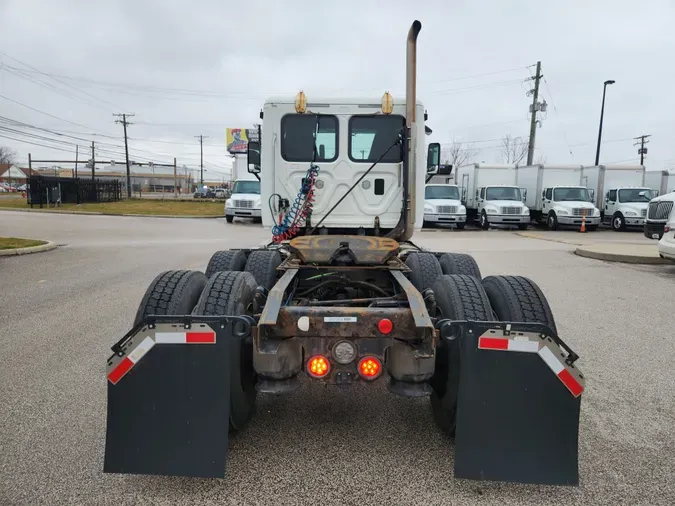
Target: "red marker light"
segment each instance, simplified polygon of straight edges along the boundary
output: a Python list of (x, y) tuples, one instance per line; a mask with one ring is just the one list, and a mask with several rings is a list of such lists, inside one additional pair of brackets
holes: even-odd
[(385, 318), (379, 321), (377, 326), (380, 333), (385, 334), (385, 335), (390, 333), (393, 329), (393, 324), (391, 320)]
[(373, 357), (365, 357), (359, 362), (358, 366), (359, 372), (364, 379), (371, 380), (377, 378), (380, 374), (382, 367), (381, 362), (377, 358)]
[(326, 376), (330, 370), (330, 366), (329, 362), (327, 358), (319, 355), (320, 356), (315, 356), (310, 359), (307, 364), (307, 370), (310, 375), (316, 378), (320, 378)]

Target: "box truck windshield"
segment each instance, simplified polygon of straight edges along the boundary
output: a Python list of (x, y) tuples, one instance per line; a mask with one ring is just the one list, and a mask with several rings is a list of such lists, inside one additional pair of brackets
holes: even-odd
[(425, 199), (430, 200), (440, 199), (455, 200), (459, 200), (460, 196), (458, 187), (454, 186), (427, 186), (425, 189)]
[(590, 201), (588, 190), (585, 188), (554, 188), (554, 196), (553, 200), (557, 202), (568, 201), (583, 201), (587, 202)]
[(486, 194), (486, 200), (493, 200), (516, 201), (522, 201), (520, 189), (515, 187), (488, 187)]
[(618, 193), (619, 202), (624, 203), (644, 203), (648, 202), (653, 199), (656, 195), (653, 195), (651, 190), (642, 188), (635, 189), (620, 189)]
[(243, 181), (236, 181), (234, 185), (232, 193), (235, 194), (260, 194), (260, 181), (254, 180), (247, 180)]

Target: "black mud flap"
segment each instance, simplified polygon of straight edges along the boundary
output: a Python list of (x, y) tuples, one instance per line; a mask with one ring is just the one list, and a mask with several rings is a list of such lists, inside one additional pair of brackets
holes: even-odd
[(107, 427), (104, 466), (105, 473), (143, 474), (215, 478), (224, 477), (228, 446), (228, 432), (230, 397), (230, 379), (227, 365), (232, 341), (250, 332), (250, 322), (247, 318), (219, 317), (160, 316), (150, 317), (131, 331), (113, 347), (114, 354), (108, 361), (108, 392)]
[(449, 322), (441, 332), (450, 346), (459, 347), (460, 368), (455, 447), (455, 477), (468, 479), (556, 485), (578, 485), (578, 441), (581, 394), (584, 388), (584, 377), (574, 365), (577, 357), (548, 327), (538, 324), (470, 322)]

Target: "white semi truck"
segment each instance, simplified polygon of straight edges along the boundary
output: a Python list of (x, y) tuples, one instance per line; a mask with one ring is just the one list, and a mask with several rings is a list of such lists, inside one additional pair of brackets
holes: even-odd
[(657, 196), (649, 202), (647, 216), (645, 220), (644, 230), (644, 234), (647, 238), (659, 240), (663, 237), (664, 232), (664, 228), (670, 219), (675, 218), (675, 213), (672, 212), (675, 205), (675, 190), (671, 192)]
[(517, 186), (527, 190), (525, 204), (530, 210), (531, 219), (538, 223), (545, 223), (550, 230), (555, 230), (561, 225), (570, 225), (578, 228), (585, 218), (586, 228), (590, 231), (596, 230), (600, 222), (600, 210), (593, 205), (593, 190), (589, 191), (586, 187), (581, 185), (582, 165), (537, 165), (517, 167)]
[(456, 181), (462, 192), (462, 203), (466, 206), (467, 214), (467, 222), (478, 220), (482, 229), (488, 229), (490, 225), (505, 225), (516, 226), (522, 230), (527, 229), (530, 222), (530, 211), (524, 203), (527, 192), (518, 187), (516, 183), (516, 165), (492, 165), (476, 163), (458, 167), (456, 174)]
[(436, 224), (454, 224), (460, 230), (465, 228), (466, 220), (466, 207), (461, 203), (460, 190), (458, 186), (453, 184), (427, 184), (425, 188), (424, 209), (424, 217), (423, 226), (428, 226)]
[(622, 231), (631, 226), (643, 227), (647, 213), (647, 205), (655, 196), (653, 191), (645, 185), (645, 165), (620, 165), (612, 166), (600, 165), (583, 167), (582, 172), (581, 185), (594, 190), (595, 204), (600, 210), (602, 223), (611, 225), (612, 229), (616, 231)]

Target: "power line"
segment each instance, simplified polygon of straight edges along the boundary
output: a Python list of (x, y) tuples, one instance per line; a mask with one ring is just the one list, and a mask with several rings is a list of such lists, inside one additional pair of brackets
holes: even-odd
[(648, 150), (645, 145), (650, 142), (646, 139), (652, 136), (648, 134), (646, 135), (642, 135), (634, 138), (634, 140), (639, 140), (639, 142), (634, 143), (634, 146), (641, 146), (638, 150), (638, 154), (640, 155), (640, 165), (644, 165), (644, 156), (647, 154)]

